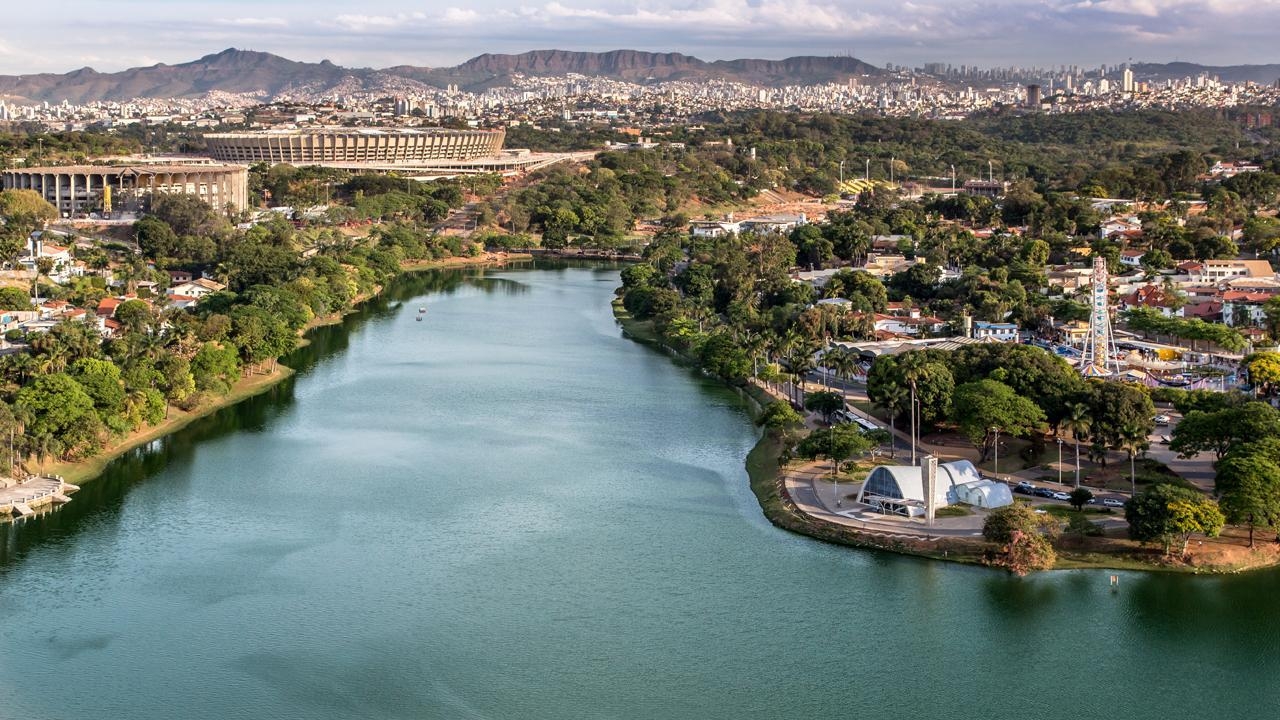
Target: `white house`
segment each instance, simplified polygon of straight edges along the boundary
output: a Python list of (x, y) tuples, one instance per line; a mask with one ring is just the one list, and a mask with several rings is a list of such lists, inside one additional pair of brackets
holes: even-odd
[(1017, 340), (1018, 334), (1017, 324), (1011, 323), (1001, 323), (981, 321), (974, 321), (971, 337), (979, 339), (990, 338), (1004, 342), (1013, 342)]
[(169, 294), (172, 295), (192, 297), (198, 299), (210, 294), (224, 290), (226, 286), (215, 281), (205, 278), (199, 278), (186, 282), (177, 284), (169, 288)]

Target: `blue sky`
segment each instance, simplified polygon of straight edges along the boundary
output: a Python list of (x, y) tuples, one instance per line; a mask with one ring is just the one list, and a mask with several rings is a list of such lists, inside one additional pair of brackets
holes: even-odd
[(517, 52), (533, 49), (607, 50), (621, 48), (684, 52), (708, 59), (850, 53), (870, 62), (916, 65), (930, 61), (984, 65), (1114, 64), (1129, 59), (1155, 61), (1185, 60), (1214, 64), (1280, 62), (1273, 36), (1280, 23), (1280, 0), (643, 0), (283, 0), (9, 0), (0, 29), (0, 74), (63, 72), (87, 65), (104, 72), (159, 62), (183, 62), (229, 47), (267, 51), (309, 62), (326, 58), (346, 66), (451, 65), (483, 52)]

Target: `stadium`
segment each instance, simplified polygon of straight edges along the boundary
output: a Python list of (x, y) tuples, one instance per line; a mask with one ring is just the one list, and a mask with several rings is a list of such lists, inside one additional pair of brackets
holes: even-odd
[(358, 128), (327, 128), (205, 134), (208, 155), (219, 161), (241, 163), (284, 163), (300, 165), (345, 165), (349, 164), (394, 165), (483, 160), (501, 155), (505, 130), (404, 129)]

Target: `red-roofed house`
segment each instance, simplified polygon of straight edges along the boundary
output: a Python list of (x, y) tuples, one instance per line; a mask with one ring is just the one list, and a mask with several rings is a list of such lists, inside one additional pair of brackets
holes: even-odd
[(1176, 304), (1177, 298), (1169, 294), (1162, 286), (1154, 284), (1147, 284), (1120, 298), (1120, 309), (1125, 310), (1140, 307), (1144, 307), (1159, 310), (1165, 317), (1182, 316), (1180, 309), (1175, 310), (1171, 306)]
[(1256, 292), (1229, 290), (1222, 294), (1222, 310), (1223, 322), (1230, 326), (1259, 326), (1266, 320), (1262, 305), (1277, 295), (1269, 292)]

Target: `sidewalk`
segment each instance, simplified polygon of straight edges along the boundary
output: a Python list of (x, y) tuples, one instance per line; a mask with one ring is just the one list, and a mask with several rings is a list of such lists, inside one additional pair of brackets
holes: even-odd
[[(888, 537), (935, 540), (941, 537), (980, 537), (983, 517), (978, 514), (963, 517), (935, 519), (932, 529), (924, 520), (883, 516), (869, 512), (867, 508), (845, 499), (842, 507), (836, 507), (835, 488), (830, 480), (830, 463), (823, 461), (813, 461), (797, 467), (782, 469), (782, 488), (797, 511), (811, 519)], [(860, 483), (844, 483), (839, 485), (839, 494), (843, 497), (857, 493)]]

